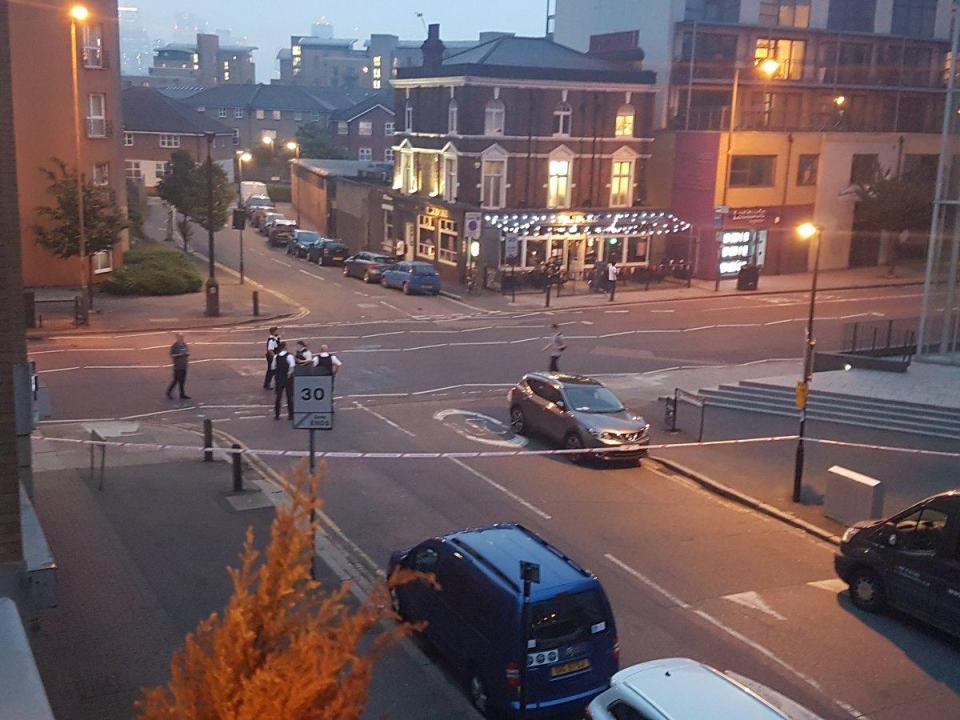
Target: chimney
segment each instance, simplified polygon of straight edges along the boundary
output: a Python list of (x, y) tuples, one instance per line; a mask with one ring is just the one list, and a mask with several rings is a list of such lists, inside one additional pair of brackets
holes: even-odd
[(440, 28), (439, 24), (430, 24), (428, 28), (428, 36), (421, 47), (423, 62), (423, 67), (430, 71), (438, 71), (442, 63), (445, 51), (445, 47), (440, 38)]

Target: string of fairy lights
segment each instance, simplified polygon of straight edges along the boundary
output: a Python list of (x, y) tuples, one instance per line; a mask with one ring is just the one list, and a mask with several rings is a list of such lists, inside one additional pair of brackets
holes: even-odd
[(608, 235), (666, 235), (689, 230), (692, 224), (667, 211), (627, 211), (623, 212), (572, 213), (568, 212), (484, 214), (484, 223), (505, 233), (520, 236), (569, 235), (603, 236)]

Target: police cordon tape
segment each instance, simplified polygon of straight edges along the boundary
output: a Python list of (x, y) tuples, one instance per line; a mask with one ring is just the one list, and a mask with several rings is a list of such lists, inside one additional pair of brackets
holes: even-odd
[[(737, 439), (696, 442), (641, 445), (624, 445), (607, 448), (557, 449), (535, 450), (522, 449), (493, 451), (416, 452), (315, 451), (314, 457), (318, 459), (443, 459), (492, 458), (567, 455), (602, 455), (635, 450), (661, 450), (758, 444), (799, 440), (798, 434)], [(304, 458), (311, 456), (308, 450), (278, 450), (222, 447), (199, 447), (195, 446), (68, 438), (43, 437), (45, 441), (104, 447), (112, 447), (128, 449), (170, 451), (196, 453), (211, 452), (227, 456), (236, 454), (247, 455)], [(936, 457), (960, 458), (960, 452), (941, 451), (851, 442), (805, 436), (804, 441), (808, 443)]]

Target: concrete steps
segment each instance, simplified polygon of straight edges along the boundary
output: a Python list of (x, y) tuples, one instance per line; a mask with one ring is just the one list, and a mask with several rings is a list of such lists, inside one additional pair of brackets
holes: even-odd
[[(918, 403), (866, 398), (839, 393), (811, 390), (806, 411), (808, 419), (900, 432), (960, 440), (960, 408), (947, 408)], [(736, 385), (723, 385), (713, 389), (701, 389), (700, 394), (709, 406), (799, 418), (800, 413), (795, 404), (794, 388), (757, 381), (744, 381)]]

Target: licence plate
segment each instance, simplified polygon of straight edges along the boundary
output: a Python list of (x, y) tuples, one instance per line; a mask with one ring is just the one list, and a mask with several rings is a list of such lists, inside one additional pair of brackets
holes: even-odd
[(550, 671), (551, 677), (558, 677), (570, 674), (590, 668), (590, 660), (585, 658), (583, 659), (551, 667)]

